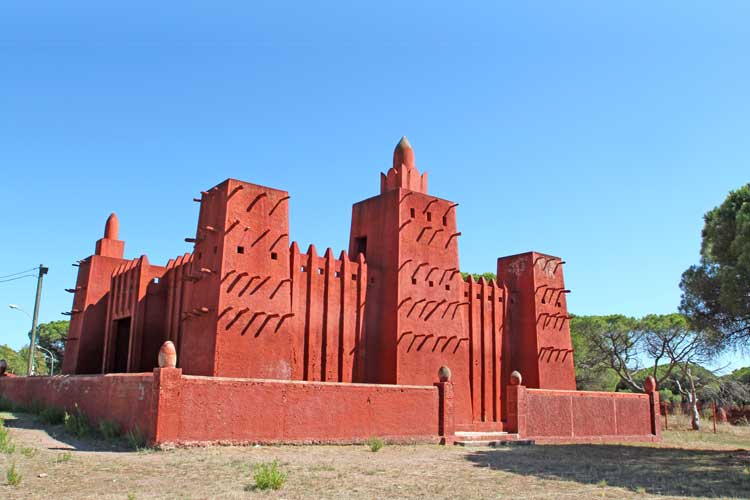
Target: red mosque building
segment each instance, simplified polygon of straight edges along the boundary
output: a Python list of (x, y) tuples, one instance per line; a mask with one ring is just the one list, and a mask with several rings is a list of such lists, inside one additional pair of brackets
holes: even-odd
[[(469, 435), (492, 441), (522, 437), (553, 440), (658, 439), (658, 393), (635, 395), (576, 392), (562, 259), (533, 251), (497, 259), (497, 280), (463, 278), (459, 269), (457, 203), (428, 194), (427, 174), (418, 172), (411, 144), (403, 137), (394, 150), (392, 167), (380, 178), (380, 194), (353, 205), (348, 252), (318, 251), (312, 245), (304, 252), (289, 238), (288, 192), (230, 179), (200, 194), (200, 212), (192, 252), (153, 266), (145, 256), (126, 260), (115, 214), (111, 214), (93, 255), (79, 262), (63, 371), (69, 379), (107, 393), (108, 411), (90, 405), (92, 414), (126, 412), (125, 427), (139, 420), (127, 407), (135, 379), (153, 395), (145, 398), (150, 421), (141, 423), (154, 441), (351, 441), (377, 434), (401, 438), (439, 437), (446, 442)], [(196, 425), (201, 409), (213, 404), (227, 415), (258, 412), (242, 430), (224, 423)], [(65, 388), (51, 376), (44, 389), (25, 387), (64, 407), (84, 397), (77, 388)], [(171, 341), (177, 352), (177, 368), (156, 366), (164, 342)], [(1, 381), (0, 390), (20, 398), (21, 383)], [(280, 418), (293, 420), (283, 430), (268, 421)], [(313, 422), (322, 418), (334, 421), (331, 430)]]

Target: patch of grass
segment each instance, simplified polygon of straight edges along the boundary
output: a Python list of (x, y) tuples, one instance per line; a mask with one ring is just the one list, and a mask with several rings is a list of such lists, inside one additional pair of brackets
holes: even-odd
[(25, 457), (30, 458), (34, 457), (37, 453), (39, 451), (34, 448), (30, 447), (21, 447), (21, 452)]
[(602, 488), (609, 486), (606, 480), (600, 480), (596, 485), (597, 487)]
[(108, 441), (112, 441), (118, 439), (122, 436), (122, 429), (118, 423), (116, 422), (103, 419), (99, 421), (98, 431), (101, 438)]
[(127, 498), (129, 500), (136, 500), (136, 495), (133, 493), (128, 493)]
[(145, 437), (138, 427), (137, 425), (125, 433), (125, 439), (129, 447), (135, 450), (140, 451), (146, 449), (147, 442)]
[(10, 434), (8, 429), (4, 427), (4, 420), (0, 419), (0, 452), (8, 454), (11, 454), (15, 452), (15, 444), (11, 442)]
[(384, 441), (381, 439), (377, 437), (373, 437), (369, 439), (367, 443), (369, 447), (372, 452), (377, 452), (381, 449), (382, 449), (384, 445)]
[(72, 458), (72, 453), (70, 452), (66, 452), (59, 454), (56, 458), (55, 462), (58, 463), (64, 463), (70, 461)]
[(72, 413), (65, 412), (63, 422), (66, 431), (76, 437), (81, 438), (91, 435), (93, 430), (91, 425), (85, 415), (81, 411), (76, 403), (74, 412)]
[(637, 487), (635, 490), (636, 493), (640, 495), (645, 495), (646, 493), (646, 489), (643, 487)]
[(15, 487), (19, 485), (22, 479), (22, 477), (16, 470), (15, 462), (6, 470), (6, 484), (10, 485)]
[(40, 423), (48, 425), (59, 425), (64, 423), (65, 419), (66, 412), (60, 408), (48, 407), (49, 408), (44, 408), (38, 413), (37, 419)]
[(272, 462), (261, 463), (253, 465), (253, 477), (255, 484), (245, 489), (248, 490), (256, 489), (263, 490), (271, 489), (276, 490), (281, 489), (287, 478), (287, 474), (278, 469), (278, 460)]

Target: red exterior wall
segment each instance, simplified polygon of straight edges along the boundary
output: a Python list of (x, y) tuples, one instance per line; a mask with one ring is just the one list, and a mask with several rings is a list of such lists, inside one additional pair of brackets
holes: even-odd
[(125, 431), (136, 428), (148, 437), (152, 436), (154, 409), (154, 379), (152, 373), (138, 374), (83, 375), (77, 376), (33, 377), (0, 377), (0, 394), (18, 404), (29, 405), (33, 402), (40, 402), (43, 406), (61, 408), (73, 413), (76, 406), (95, 424), (101, 419), (118, 422)]
[[(144, 374), (114, 374), (93, 376), (17, 377), (0, 377), (0, 394), (14, 402), (29, 405), (33, 400), (45, 406), (62, 408), (72, 411), (76, 404), (94, 424), (100, 419), (116, 421), (126, 430), (136, 427), (151, 441), (157, 443), (229, 442), (237, 443), (274, 442), (357, 442), (376, 436), (394, 441), (414, 441), (439, 442), (440, 421), (452, 422), (452, 416), (444, 418), (445, 405), (441, 405), (439, 387), (332, 383), (183, 376), (180, 369), (171, 368)], [(450, 390), (451, 384), (441, 384), (441, 391)]]
[(281, 381), (184, 376), (179, 379), (177, 387), (168, 395), (179, 400), (173, 405), (179, 408), (172, 421), (158, 431), (158, 441), (163, 442), (190, 442), (213, 441), (246, 442), (352, 442), (377, 436), (399, 440), (424, 440), (438, 442), (438, 389), (434, 387), (397, 386)]
[(627, 441), (632, 440), (647, 441), (660, 439), (659, 404), (658, 392), (639, 394), (575, 391), (529, 389), (523, 386), (509, 386), (509, 413), (508, 428), (524, 437), (541, 442), (572, 441)]

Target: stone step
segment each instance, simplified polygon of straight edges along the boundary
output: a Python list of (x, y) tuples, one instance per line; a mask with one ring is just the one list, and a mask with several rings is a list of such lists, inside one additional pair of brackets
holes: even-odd
[(514, 434), (513, 437), (504, 439), (466, 440), (456, 440), (454, 444), (458, 446), (469, 447), (490, 447), (513, 446), (528, 446), (536, 444), (534, 440), (524, 439), (518, 439), (518, 436)]
[(456, 431), (455, 434), (456, 437), (466, 441), (471, 440), (477, 440), (481, 441), (488, 440), (498, 440), (507, 439), (508, 436), (510, 436), (507, 432), (501, 431)]

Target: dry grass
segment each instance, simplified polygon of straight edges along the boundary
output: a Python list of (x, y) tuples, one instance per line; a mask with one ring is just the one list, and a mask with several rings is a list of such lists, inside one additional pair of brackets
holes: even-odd
[[(133, 452), (118, 444), (69, 437), (60, 426), (41, 425), (29, 416), (19, 414), (6, 422), (17, 448), (32, 448), (38, 451), (0, 456), (4, 470), (13, 462), (24, 480), (16, 487), (0, 486), (0, 494), (5, 498), (29, 499), (72, 498), (76, 499), (177, 498), (245, 498), (256, 495), (278, 498), (353, 498), (573, 498), (672, 498), (677, 497), (750, 498), (750, 428), (722, 426), (719, 434), (713, 435), (709, 428), (699, 433), (679, 430), (666, 432), (664, 443), (653, 445), (552, 445), (503, 449), (470, 449), (435, 446), (387, 446), (373, 454), (367, 445), (347, 446), (210, 447), (153, 452)], [(275, 462), (288, 479), (279, 491), (253, 490), (253, 464)]]

